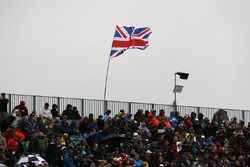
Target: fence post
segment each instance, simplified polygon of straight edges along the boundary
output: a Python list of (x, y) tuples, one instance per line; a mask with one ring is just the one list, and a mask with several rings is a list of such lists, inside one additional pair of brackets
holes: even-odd
[(36, 96), (33, 96), (33, 111), (37, 112), (36, 109)]
[(128, 102), (128, 109), (131, 114), (131, 102)]
[(107, 106), (108, 108), (107, 104), (107, 100), (104, 100), (104, 113), (102, 114), (105, 114), (107, 110)]
[(200, 107), (197, 107), (197, 117), (199, 115), (200, 111)]
[(245, 119), (245, 112), (246, 111), (242, 110), (242, 121), (243, 119), (246, 124)]
[(12, 105), (11, 94), (9, 94), (9, 95), (9, 113), (12, 113), (11, 109), (12, 111), (11, 103)]
[(82, 117), (84, 117), (84, 99), (81, 99), (81, 105)]
[(151, 108), (154, 109), (154, 106), (156, 105), (152, 104), (151, 103)]
[(60, 97), (57, 97), (57, 104), (60, 115), (61, 114), (61, 110), (60, 101)]

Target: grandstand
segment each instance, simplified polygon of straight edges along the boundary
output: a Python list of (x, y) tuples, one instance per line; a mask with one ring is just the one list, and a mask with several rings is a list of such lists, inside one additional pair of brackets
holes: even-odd
[[(59, 166), (70, 167), (95, 167), (177, 167), (182, 166), (199, 167), (203, 166), (207, 167), (212, 166), (250, 166), (250, 135), (249, 110), (244, 110), (226, 109), (185, 106), (177, 106), (177, 113), (174, 106), (170, 105), (146, 103), (94, 100), (88, 99), (57, 97), (10, 94), (2, 94), (0, 113), (6, 117), (1, 116), (0, 129), (0, 166), (9, 166), (14, 167), (18, 166), (37, 167)], [(52, 110), (54, 105), (58, 106), (59, 113), (52, 117)], [(9, 101), (6, 113), (6, 105), (2, 106), (4, 101)]]

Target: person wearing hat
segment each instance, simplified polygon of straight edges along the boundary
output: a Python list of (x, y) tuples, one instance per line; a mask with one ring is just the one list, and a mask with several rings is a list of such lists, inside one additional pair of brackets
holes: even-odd
[(69, 150), (65, 157), (64, 158), (64, 167), (75, 167), (73, 160), (73, 154), (74, 156), (73, 151), (74, 150)]
[(145, 153), (145, 155), (144, 160), (149, 167), (154, 166), (155, 163), (152, 155), (153, 152), (148, 149)]

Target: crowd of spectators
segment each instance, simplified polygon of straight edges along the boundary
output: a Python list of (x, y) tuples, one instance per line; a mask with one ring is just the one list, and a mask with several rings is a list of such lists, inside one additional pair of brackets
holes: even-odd
[[(53, 104), (50, 110), (50, 104), (46, 103), (39, 113), (33, 112), (29, 112), (23, 100), (12, 111), (13, 116), (5, 117), (11, 120), (2, 120), (0, 138), (0, 163), (10, 166), (15, 166), (15, 164), (21, 156), (31, 154), (39, 154), (48, 162), (39, 166), (78, 167), (93, 167), (97, 166), (104, 167), (181, 167), (189, 166), (193, 167), (241, 167), (250, 165), (250, 122), (247, 126), (243, 121), (238, 121), (236, 117), (228, 121), (224, 121), (220, 115), (216, 115), (212, 121), (205, 117), (201, 113), (197, 114), (192, 112), (180, 116), (178, 111), (172, 111), (169, 115), (163, 110), (158, 111), (154, 110), (148, 111), (139, 110), (134, 115), (127, 111), (122, 110), (118, 111), (106, 111), (104, 115), (99, 115), (96, 119), (93, 114), (81, 117), (76, 107), (68, 104), (63, 112), (59, 112), (57, 104)], [(7, 113), (7, 107), (8, 101), (3, 93), (0, 100), (0, 114)], [(117, 112), (115, 116), (111, 117), (111, 112)], [(32, 166), (31, 162), (23, 165)]]

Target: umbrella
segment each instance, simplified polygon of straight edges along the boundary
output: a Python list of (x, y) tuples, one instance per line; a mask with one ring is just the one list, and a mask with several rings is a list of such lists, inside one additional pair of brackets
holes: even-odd
[(109, 135), (108, 135), (103, 138), (102, 138), (101, 142), (102, 144), (106, 144), (110, 146), (111, 147), (120, 147), (122, 142), (124, 146), (124, 144), (127, 145), (124, 143), (128, 143), (126, 142), (126, 138), (125, 134), (111, 134)]
[(125, 140), (126, 139), (126, 135), (124, 134), (111, 134), (109, 135), (108, 135), (103, 138), (102, 139), (103, 142), (108, 141), (121, 140)]
[(32, 162), (31, 163), (37, 164), (47, 162), (41, 157), (39, 157), (41, 156), (37, 154), (35, 155), (30, 155), (21, 157), (16, 164), (20, 164)]
[(70, 137), (70, 141), (75, 144), (76, 144), (80, 143), (83, 139), (83, 136), (81, 135), (71, 135)]
[(90, 143), (90, 145), (93, 144), (95, 142), (99, 142), (102, 138), (102, 134), (103, 136), (102, 131), (97, 131), (99, 132), (90, 133), (92, 134), (88, 135), (86, 139), (89, 145)]
[(22, 157), (18, 160), (17, 164), (29, 163), (27, 162), (29, 162), (29, 158), (27, 157)]
[(225, 121), (229, 121), (229, 118), (227, 114), (227, 111), (223, 110), (224, 109), (220, 109), (216, 112), (215, 113), (213, 119), (213, 121), (216, 115), (218, 116), (222, 116), (222, 120)]

